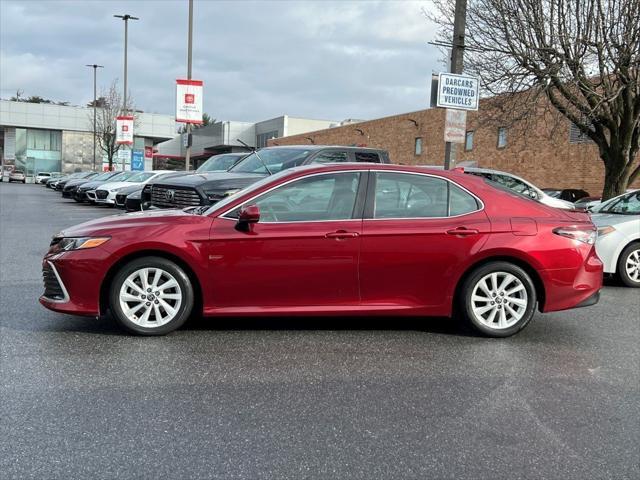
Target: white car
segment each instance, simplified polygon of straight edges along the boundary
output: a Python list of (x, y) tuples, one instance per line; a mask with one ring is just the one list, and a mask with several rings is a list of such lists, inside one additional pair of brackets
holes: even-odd
[(640, 189), (614, 198), (604, 203), (597, 213), (591, 215), (592, 220), (598, 228), (598, 237), (596, 243), (596, 251), (604, 265), (604, 272), (617, 275), (626, 286), (640, 288)]
[(151, 181), (160, 175), (171, 171), (166, 170), (158, 170), (154, 171), (140, 172), (131, 176), (124, 181), (108, 182), (101, 185), (94, 191), (96, 204), (104, 204), (115, 205), (115, 198), (119, 190), (125, 187), (129, 187), (133, 185), (143, 185)]
[[(568, 210), (575, 210), (575, 206), (571, 203), (551, 196), (544, 192), (539, 188), (518, 176), (506, 172), (483, 168), (462, 166), (455, 169), (467, 174), (480, 176), (494, 183), (520, 194), (527, 196), (544, 204), (553, 207)], [(442, 169), (442, 166), (428, 166), (429, 168)]]

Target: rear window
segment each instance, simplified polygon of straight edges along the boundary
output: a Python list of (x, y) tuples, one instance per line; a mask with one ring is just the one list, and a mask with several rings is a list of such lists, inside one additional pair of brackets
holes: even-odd
[(355, 161), (358, 162), (364, 162), (381, 163), (380, 159), (378, 154), (373, 152), (362, 152), (356, 151), (355, 153), (354, 151)]

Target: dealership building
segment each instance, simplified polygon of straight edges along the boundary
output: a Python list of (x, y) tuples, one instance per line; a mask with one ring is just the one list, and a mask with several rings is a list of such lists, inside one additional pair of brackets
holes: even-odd
[[(40, 171), (72, 172), (78, 170), (87, 170), (93, 168), (93, 108), (0, 100), (0, 157), (2, 165), (14, 165), (16, 169), (25, 171), (26, 175), (32, 175)], [(147, 113), (137, 113), (133, 152), (143, 155), (146, 151), (145, 169), (152, 169), (152, 153), (154, 145), (176, 136), (175, 120), (173, 116)], [(98, 147), (96, 154), (97, 168), (101, 169), (105, 160)]]
[[(243, 143), (254, 148), (266, 147), (269, 140), (294, 135), (303, 135), (307, 132), (336, 127), (353, 121), (343, 122), (301, 118), (283, 115), (278, 117), (258, 122), (217, 121), (210, 125), (192, 130), (192, 147), (191, 152), (192, 166), (197, 167), (212, 155), (247, 150)], [(186, 133), (175, 138), (158, 144), (155, 149), (154, 157), (156, 168), (166, 168), (175, 165), (183, 164), (186, 151)]]
[[(539, 108), (526, 124), (509, 126), (497, 124), (488, 114), (491, 99), (480, 101), (479, 111), (468, 111), (464, 143), (457, 145), (456, 160), (458, 165), (475, 166), (500, 170), (519, 175), (541, 188), (582, 188), (593, 195), (601, 195), (604, 181), (604, 168), (596, 145), (567, 120), (545, 108)], [(445, 153), (444, 133), (445, 125), (445, 108), (431, 108), (357, 123), (269, 140), (269, 145), (318, 144), (329, 144), (366, 146), (388, 150), (392, 163), (443, 166)], [(640, 188), (640, 178), (633, 185)]]

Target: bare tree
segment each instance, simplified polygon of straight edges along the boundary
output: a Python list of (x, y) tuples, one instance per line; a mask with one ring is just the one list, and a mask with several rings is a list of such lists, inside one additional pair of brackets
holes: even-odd
[[(624, 192), (628, 185), (640, 176), (638, 153), (640, 146), (640, 0), (467, 0), (467, 33), (465, 37), (465, 71), (480, 76), (484, 95), (496, 96), (491, 103), (494, 112), (503, 121), (525, 121), (548, 106), (560, 117), (568, 119), (597, 146), (605, 171), (603, 198), (608, 198)], [(434, 0), (437, 13), (429, 17), (441, 26), (438, 40), (447, 42), (451, 38), (454, 0)]]
[[(122, 97), (117, 88), (117, 83), (115, 79), (107, 90), (102, 90), (97, 104), (96, 129), (97, 145), (100, 151), (106, 155), (108, 159), (109, 170), (113, 169), (113, 160), (121, 146), (116, 141), (116, 117), (123, 115), (127, 112), (134, 117), (134, 130), (136, 117), (131, 95), (127, 95), (127, 108), (125, 108), (122, 102)], [(93, 113), (90, 113), (89, 118), (90, 123), (93, 129)]]

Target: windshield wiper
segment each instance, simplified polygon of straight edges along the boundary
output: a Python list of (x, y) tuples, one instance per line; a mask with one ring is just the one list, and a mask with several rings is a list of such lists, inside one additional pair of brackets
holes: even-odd
[(268, 173), (269, 175), (273, 175), (273, 173), (268, 167), (266, 163), (260, 156), (258, 153), (257, 149), (251, 147), (243, 141), (242, 140), (238, 138), (237, 141), (247, 148), (251, 150), (252, 150), (253, 154), (257, 157), (264, 167)]

